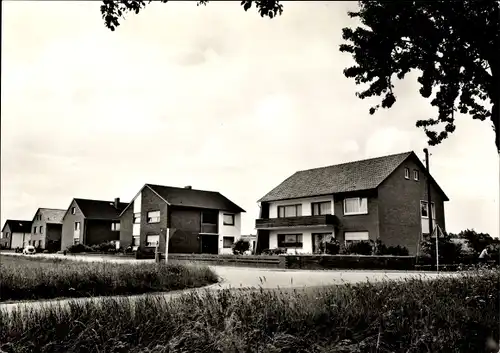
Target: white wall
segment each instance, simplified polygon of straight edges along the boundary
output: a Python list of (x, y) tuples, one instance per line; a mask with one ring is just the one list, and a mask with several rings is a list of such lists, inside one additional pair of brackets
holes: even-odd
[(302, 249), (287, 249), (287, 254), (295, 254), (295, 252), (302, 254), (311, 254), (313, 251), (313, 246), (312, 233), (332, 233), (334, 237), (336, 236), (333, 228), (320, 227), (317, 228), (298, 228), (278, 230), (274, 230), (270, 231), (269, 236), (269, 248), (274, 249), (278, 247), (278, 234), (302, 234), (303, 241), (303, 245)]
[(229, 212), (219, 211), (218, 221), (219, 227), (219, 254), (232, 254), (232, 248), (223, 248), (223, 236), (233, 236), (235, 243), (241, 236), (241, 213), (234, 214), (234, 224), (233, 226), (225, 225), (223, 223), (223, 214), (233, 214)]
[(270, 202), (269, 207), (269, 218), (278, 218), (278, 206), (288, 205), (301, 204), (302, 206), (302, 216), (311, 216), (312, 212), (311, 203), (316, 202), (320, 202), (331, 201), (331, 210), (334, 215), (334, 199), (332, 194), (328, 196), (323, 196), (306, 198), (280, 201)]
[[(30, 238), (30, 234), (32, 233), (12, 233), (11, 249), (13, 249), (17, 247), (24, 248), (25, 244), (26, 246), (28, 241)], [(23, 244), (23, 234), (25, 242)]]

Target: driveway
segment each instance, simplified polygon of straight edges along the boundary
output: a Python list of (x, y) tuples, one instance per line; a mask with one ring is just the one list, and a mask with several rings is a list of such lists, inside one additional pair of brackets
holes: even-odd
[[(401, 280), (413, 277), (421, 277), (427, 279), (439, 277), (457, 275), (452, 273), (430, 273), (403, 271), (389, 271), (325, 270), (321, 271), (301, 270), (288, 270), (219, 266), (210, 266), (221, 279), (220, 283), (199, 289), (195, 289), (155, 294), (164, 296), (169, 299), (191, 291), (203, 292), (207, 290), (215, 290), (235, 288), (247, 289), (256, 288), (272, 289), (281, 288), (285, 289), (294, 288), (300, 288), (321, 287), (345, 283), (374, 282), (385, 280)], [(139, 264), (145, 262), (151, 262), (155, 260), (138, 260), (131, 258), (119, 258), (112, 256), (95, 256), (48, 254), (38, 254), (34, 257), (64, 258), (85, 261), (105, 261), (131, 263)], [(99, 298), (79, 298), (77, 299), (69, 299), (32, 302), (0, 304), (0, 309), (12, 310), (16, 308), (38, 308), (45, 305), (66, 304), (71, 300), (83, 301), (90, 300), (99, 300)], [(127, 297), (133, 299), (142, 297), (146, 295), (137, 295)]]

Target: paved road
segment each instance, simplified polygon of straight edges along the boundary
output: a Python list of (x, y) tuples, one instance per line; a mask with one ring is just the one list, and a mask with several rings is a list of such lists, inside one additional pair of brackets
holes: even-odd
[[(374, 282), (385, 280), (401, 280), (407, 278), (421, 276), (428, 279), (444, 276), (451, 276), (457, 274), (444, 273), (440, 274), (404, 271), (369, 271), (335, 270), (316, 271), (304, 270), (287, 270), (218, 266), (210, 266), (218, 275), (221, 279), (220, 283), (193, 291), (203, 292), (207, 290), (215, 290), (231, 288), (260, 288), (269, 289), (282, 288), (286, 289), (291, 288), (320, 287), (345, 283)], [(58, 257), (84, 261), (105, 261), (131, 263), (139, 264), (145, 262), (150, 262), (155, 260), (136, 260), (132, 258), (121, 258), (106, 256), (95, 256), (48, 254), (29, 255), (31, 256), (56, 258)], [(33, 302), (0, 304), (0, 309), (12, 310), (16, 308), (31, 308), (60, 303), (64, 305), (71, 299), (53, 300), (41, 302)], [(193, 290), (157, 294), (168, 298), (172, 298)], [(79, 298), (78, 301), (93, 300), (100, 300), (95, 298)], [(142, 297), (145, 295), (138, 295), (128, 297), (133, 299)]]

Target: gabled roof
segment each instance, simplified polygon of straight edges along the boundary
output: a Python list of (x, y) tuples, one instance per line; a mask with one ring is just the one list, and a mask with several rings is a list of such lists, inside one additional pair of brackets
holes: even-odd
[[(365, 190), (375, 189), (387, 178), (407, 159), (411, 156), (415, 158), (426, 174), (426, 170), (414, 152), (405, 152), (381, 157), (373, 158), (307, 170), (299, 171), (288, 178), (259, 200), (258, 202), (265, 202), (306, 197)], [(432, 181), (437, 185), (432, 177)], [(442, 192), (438, 185), (438, 190)]]
[[(146, 187), (153, 191), (169, 205), (178, 206), (199, 208), (212, 209), (237, 213), (246, 211), (218, 192), (200, 190), (184, 188), (166, 186), (151, 184), (145, 184), (141, 191)], [(131, 205), (133, 201), (122, 211), (122, 214)]]
[(118, 219), (120, 214), (123, 210), (129, 203), (119, 202), (118, 204), (118, 208), (115, 208), (114, 201), (95, 200), (87, 199), (75, 198), (74, 200), (83, 214), (85, 218), (90, 219)]
[(58, 209), (43, 208), (39, 208), (35, 214), (35, 216), (40, 213), (41, 214), (43, 219), (48, 223), (62, 224), (62, 221), (66, 210)]
[(11, 232), (14, 233), (30, 233), (31, 231), (32, 222), (31, 221), (23, 220), (11, 220), (7, 219), (2, 229), (2, 233), (8, 224)]

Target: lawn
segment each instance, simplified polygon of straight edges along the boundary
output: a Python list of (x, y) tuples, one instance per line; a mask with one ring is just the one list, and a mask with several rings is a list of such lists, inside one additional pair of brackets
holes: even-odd
[(337, 286), (320, 290), (298, 291), (259, 291), (255, 292), (232, 290), (187, 294), (169, 301), (159, 296), (150, 296), (134, 301), (124, 298), (117, 299), (109, 298), (99, 302), (72, 303), (69, 307), (48, 307), (38, 311), (5, 313), (0, 314), (0, 341), (5, 343), (1, 348), (6, 352), (133, 352), (151, 353), (170, 352), (255, 352), (264, 353), (279, 352), (320, 353), (403, 352), (407, 353), (426, 352), (486, 352), (486, 342), (499, 339), (499, 291), (500, 271), (483, 271), (450, 278), (442, 278), (430, 281), (416, 278), (400, 282), (369, 283)]
[(69, 297), (81, 297), (119, 295), (178, 290), (203, 286), (217, 282), (217, 275), (207, 267), (201, 267), (147, 263), (132, 264), (128, 263), (91, 262), (33, 257), (0, 255), (0, 301), (15, 300), (30, 300)]

